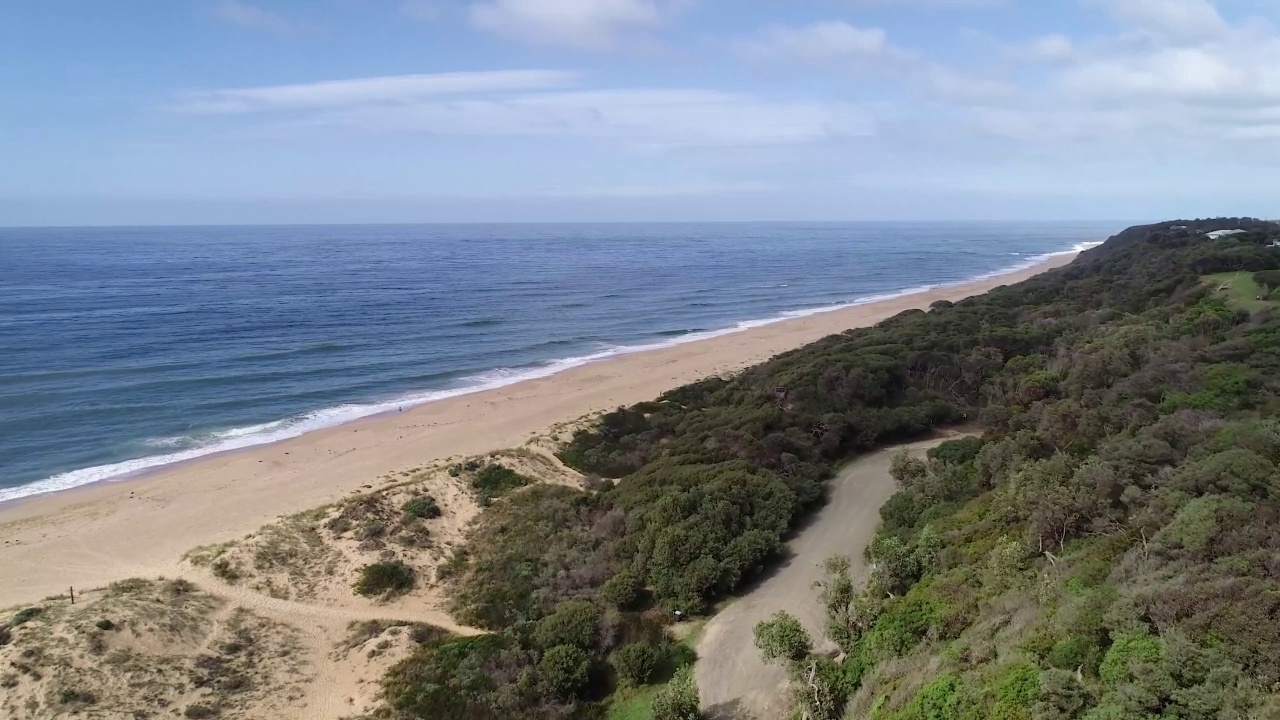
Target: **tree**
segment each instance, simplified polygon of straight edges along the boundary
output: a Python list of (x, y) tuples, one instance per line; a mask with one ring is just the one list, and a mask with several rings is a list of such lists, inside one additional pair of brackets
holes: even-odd
[(669, 683), (655, 694), (651, 706), (652, 720), (702, 720), (699, 691), (690, 666), (685, 666), (676, 671)]
[(1050, 669), (1041, 674), (1041, 690), (1040, 697), (1033, 707), (1032, 714), (1034, 720), (1072, 720), (1078, 717), (1081, 711), (1090, 701), (1087, 691), (1074, 672), (1058, 669)]
[(562, 603), (556, 608), (555, 612), (539, 621), (534, 631), (534, 638), (539, 647), (546, 649), (562, 645), (570, 646), (586, 650), (591, 648), (595, 645), (600, 614), (598, 610), (591, 602), (584, 600), (571, 600)]
[(587, 652), (577, 647), (560, 645), (546, 651), (538, 665), (539, 686), (548, 694), (563, 699), (573, 698), (585, 688), (589, 680), (591, 657)]
[(852, 652), (861, 636), (862, 629), (856, 625), (853, 611), (857, 596), (850, 573), (850, 562), (848, 558), (840, 556), (833, 556), (825, 561), (825, 577), (821, 584), (820, 599), (824, 606), (826, 614), (824, 629), (826, 636), (834, 642), (846, 653)]
[(633, 570), (623, 569), (613, 575), (601, 588), (601, 596), (605, 601), (618, 608), (624, 610), (633, 608), (640, 600), (643, 590), (643, 586), (639, 577)]
[(897, 536), (881, 534), (875, 537), (867, 551), (873, 566), (869, 586), (882, 592), (897, 595), (904, 593), (918, 578), (920, 569), (911, 549)]
[(759, 622), (754, 629), (755, 643), (766, 662), (780, 661), (787, 665), (802, 663), (812, 652), (813, 642), (808, 633), (795, 617), (784, 611), (778, 611), (771, 620)]
[(622, 647), (613, 654), (612, 663), (620, 679), (624, 684), (635, 687), (647, 684), (651, 678), (662, 657), (662, 649), (650, 643), (634, 643)]

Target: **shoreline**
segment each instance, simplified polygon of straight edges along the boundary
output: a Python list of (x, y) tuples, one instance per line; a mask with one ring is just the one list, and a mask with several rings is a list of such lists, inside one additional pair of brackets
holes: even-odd
[(954, 301), (1020, 281), (1073, 260), (1077, 250), (1044, 256), (1035, 265), (962, 283), (809, 311), (681, 342), (620, 352), (542, 376), (375, 414), (268, 443), (224, 450), (63, 490), (0, 502), (0, 567), (7, 569), (0, 590), (0, 606), (65, 590), (66, 586), (90, 587), (126, 577), (181, 574), (181, 556), (191, 548), (241, 537), (274, 518), (323, 505), (378, 482), (383, 477), (459, 456), (476, 455), (519, 446), (556, 425), (654, 397), (670, 389), (712, 375), (730, 373), (846, 329), (872, 325), (908, 309), (924, 309), (937, 300)]
[[(658, 351), (806, 317), (840, 311), (927, 292), (964, 286), (1021, 272), (1062, 256), (1071, 256), (1099, 243), (1082, 241), (1071, 250), (1033, 255), (1014, 265), (961, 280), (934, 283), (858, 297), (852, 300), (782, 311), (765, 317), (740, 320), (721, 328), (688, 330), (665, 339), (653, 338), (631, 345), (613, 345), (585, 354), (547, 360), (533, 365), (493, 368), (460, 378), (461, 384), (451, 387), (417, 389), (397, 395), (316, 408), (276, 420), (206, 432), (215, 439), (203, 444), (69, 470), (15, 486), (0, 487), (0, 508), (33, 498), (62, 493), (98, 483), (131, 481), (228, 453), (246, 451), (366, 419), (396, 415), (409, 408), (489, 391), (559, 374), (587, 364), (605, 362), (634, 353)], [(325, 415), (338, 418), (325, 421)]]

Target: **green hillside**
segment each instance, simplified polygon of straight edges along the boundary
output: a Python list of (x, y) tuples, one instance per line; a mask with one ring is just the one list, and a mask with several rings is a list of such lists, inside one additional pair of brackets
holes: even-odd
[[(986, 432), (981, 442), (944, 444), (928, 463), (896, 462), (901, 491), (881, 511), (886, 525), (869, 552), (877, 568), (865, 590), (833, 573), (823, 597), (832, 607), (828, 633), (844, 650), (837, 658), (781, 653), (798, 678), (797, 708), (809, 718), (1239, 718), (1259, 716), (1280, 679), (1280, 485), (1280, 426), (1272, 419), (1280, 373), (1280, 323), (1269, 308), (1250, 308), (1203, 279), (1218, 273), (1253, 273), (1280, 268), (1280, 227), (1260, 220), (1226, 219), (1133, 227), (1056, 271), (955, 304), (943, 303), (819, 341), (723, 380), (709, 379), (605, 416), (597, 428), (579, 433), (560, 455), (569, 465), (601, 478), (590, 491), (536, 485), (499, 500), (481, 516), (468, 548), (450, 564), (457, 617), (494, 633), (429, 645), (390, 671), (387, 716), (429, 718), (557, 718), (601, 716), (615, 691), (666, 679), (689, 659), (661, 630), (674, 614), (699, 615), (768, 569), (792, 528), (823, 501), (825, 483), (838, 463), (877, 446), (922, 435), (943, 424), (979, 422)], [(681, 705), (667, 696), (654, 705), (665, 720)], [(1212, 240), (1202, 232), (1237, 227), (1249, 232)]]

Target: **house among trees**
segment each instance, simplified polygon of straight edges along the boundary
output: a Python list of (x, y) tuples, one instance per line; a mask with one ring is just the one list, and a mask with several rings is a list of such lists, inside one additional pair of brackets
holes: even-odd
[(1248, 231), (1241, 229), (1234, 229), (1230, 230), (1219, 230), (1206, 233), (1205, 237), (1212, 240), (1216, 240), (1221, 238), (1245, 233)]

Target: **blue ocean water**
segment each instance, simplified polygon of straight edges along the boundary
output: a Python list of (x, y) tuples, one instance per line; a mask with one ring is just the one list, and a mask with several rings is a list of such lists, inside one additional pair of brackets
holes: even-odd
[(550, 373), (638, 348), (681, 342), (795, 315), (1000, 272), (1111, 234), (1121, 223), (791, 223), (655, 224), (193, 227), (0, 229), (0, 500), (81, 485), (219, 451), (265, 443), (394, 408)]

